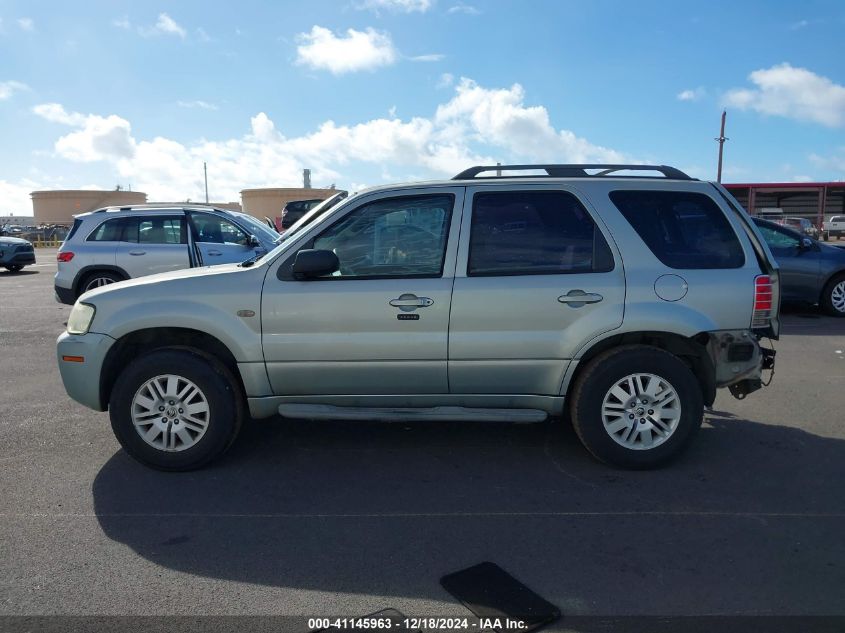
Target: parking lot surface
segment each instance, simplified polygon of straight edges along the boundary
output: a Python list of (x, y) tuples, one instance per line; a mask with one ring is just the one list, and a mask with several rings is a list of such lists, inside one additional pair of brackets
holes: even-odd
[(70, 310), (53, 300), (54, 250), (38, 250), (38, 265), (18, 274), (0, 273), (0, 614), (230, 614), (361, 615), (391, 606), (410, 616), (471, 615), (437, 583), (441, 575), (487, 560), (496, 562), (568, 615), (845, 615), (845, 322), (802, 309), (785, 315), (773, 385), (739, 402), (722, 390), (690, 450), (671, 466), (653, 472), (621, 472), (592, 461), (567, 424), (322, 423), (276, 419), (247, 424), (232, 451), (209, 468), (188, 474), (165, 474), (142, 467), (120, 451), (105, 413), (91, 412), (67, 398), (56, 367), (54, 343)]

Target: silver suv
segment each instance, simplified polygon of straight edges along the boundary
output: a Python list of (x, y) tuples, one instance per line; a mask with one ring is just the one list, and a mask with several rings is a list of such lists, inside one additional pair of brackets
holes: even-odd
[(704, 406), (713, 404), (717, 388), (726, 387), (739, 399), (761, 387), (761, 373), (775, 361), (758, 340), (778, 335), (779, 282), (777, 265), (749, 217), (720, 185), (696, 180), (669, 166), (533, 165), (472, 168), (447, 181), (377, 187), (342, 200), (338, 195), (306, 214), (271, 253), (255, 262), (163, 274), (88, 292), (75, 304), (56, 350), (62, 377), (69, 396), (95, 410), (109, 410), (113, 430), (126, 451), (148, 466), (168, 470), (192, 470), (219, 456), (234, 440), (243, 419), (282, 416), (319, 420), (400, 419), (534, 421), (568, 414), (584, 446), (601, 461), (639, 469), (661, 464), (677, 454), (700, 427)]
[(58, 266), (54, 284), (56, 297), (60, 302), (72, 304), (83, 292), (122, 280), (193, 267), (239, 262), (270, 251), (281, 237), (277, 232), (246, 214), (206, 206), (138, 205), (105, 208), (75, 216), (74, 224), (57, 254)]

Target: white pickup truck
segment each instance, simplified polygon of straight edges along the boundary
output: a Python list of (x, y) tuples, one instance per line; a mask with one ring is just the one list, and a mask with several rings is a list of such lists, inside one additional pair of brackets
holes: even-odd
[(825, 221), (823, 224), (823, 236), (825, 240), (835, 237), (839, 240), (845, 233), (845, 216), (839, 215), (841, 216), (832, 216), (829, 221)]

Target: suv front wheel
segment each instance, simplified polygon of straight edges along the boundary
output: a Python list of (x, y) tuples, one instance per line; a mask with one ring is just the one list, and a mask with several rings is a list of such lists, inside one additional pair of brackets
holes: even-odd
[(124, 450), (140, 462), (160, 470), (181, 471), (196, 469), (218, 457), (233, 443), (242, 423), (243, 407), (240, 390), (230, 371), (216, 359), (184, 348), (168, 348), (151, 352), (133, 361), (119, 377), (112, 391), (109, 410), (113, 431)]
[(571, 411), (574, 428), (585, 447), (599, 460), (626, 468), (648, 468), (658, 466), (676, 456), (686, 445), (701, 425), (703, 413), (703, 397), (697, 379), (687, 365), (677, 357), (661, 349), (643, 345), (632, 345), (613, 349), (592, 359), (578, 378), (572, 392)]

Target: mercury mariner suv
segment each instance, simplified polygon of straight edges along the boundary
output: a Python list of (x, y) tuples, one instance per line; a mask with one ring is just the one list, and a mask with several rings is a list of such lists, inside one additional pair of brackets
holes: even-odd
[(726, 190), (667, 166), (619, 165), (513, 165), (471, 167), (451, 180), (377, 187), (348, 197), (340, 193), (307, 213), (270, 253), (240, 263), (153, 275), (87, 291), (77, 300), (56, 346), (64, 386), (73, 399), (97, 411), (109, 410), (113, 431), (126, 451), (141, 462), (162, 470), (188, 470), (207, 464), (231, 446), (245, 417), (350, 420), (414, 419), (533, 422), (568, 414), (584, 446), (598, 459), (622, 467), (649, 468), (675, 457), (695, 434), (718, 388), (727, 387), (739, 399), (760, 388), (763, 372), (774, 365), (773, 353), (759, 344), (763, 337), (778, 338), (779, 269), (758, 230)]

